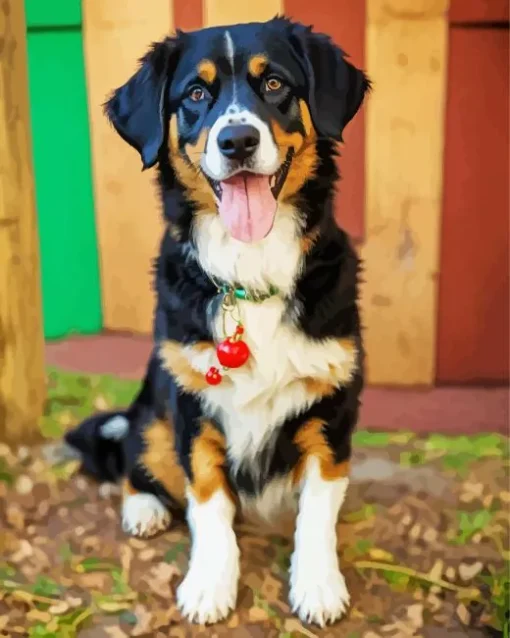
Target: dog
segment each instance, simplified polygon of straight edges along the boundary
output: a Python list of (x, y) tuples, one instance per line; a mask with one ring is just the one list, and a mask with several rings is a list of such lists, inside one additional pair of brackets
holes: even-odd
[(326, 35), (281, 16), (267, 22), (208, 28), (174, 35), (152, 45), (135, 74), (106, 101), (105, 112), (118, 134), (140, 154), (144, 170), (157, 166), (165, 228), (154, 270), (155, 293), (154, 346), (140, 392), (127, 410), (94, 415), (67, 434), (67, 442), (81, 452), (84, 470), (101, 480), (123, 481), (122, 521), (125, 532), (146, 538), (168, 528), (174, 508), (185, 506), (193, 540), (189, 568), (176, 596), (184, 617), (201, 624), (219, 622), (235, 607), (239, 576), (239, 551), (233, 524), (236, 513), (254, 513), (268, 519), (295, 510), (295, 545), (290, 568), (290, 603), (301, 619), (322, 626), (340, 619), (349, 605), (349, 596), (337, 556), (336, 521), (348, 487), (351, 435), (356, 424), (363, 385), (363, 352), (358, 305), (359, 261), (346, 233), (336, 225), (333, 215), (337, 145), (347, 124), (360, 108), (371, 82)]

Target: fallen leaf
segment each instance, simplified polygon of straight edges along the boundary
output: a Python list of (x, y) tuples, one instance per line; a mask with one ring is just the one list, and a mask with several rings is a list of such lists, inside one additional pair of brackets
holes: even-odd
[(64, 600), (62, 600), (53, 605), (49, 607), (48, 612), (53, 615), (62, 615), (68, 612), (70, 608), (70, 606), (68, 602)]
[(434, 564), (429, 573), (429, 576), (431, 579), (436, 581), (442, 578), (444, 565), (444, 561), (441, 559), (437, 559)]
[(413, 626), (417, 629), (422, 627), (424, 623), (423, 618), (423, 612), (424, 608), (423, 604), (412, 604), (407, 609), (407, 614), (410, 621)]
[(469, 625), (471, 617), (471, 616), (466, 606), (462, 603), (461, 603), (456, 607), (456, 612), (458, 617), (464, 625)]
[(480, 560), (470, 565), (465, 563), (461, 563), (458, 568), (458, 570), (460, 577), (463, 581), (468, 581), (473, 579), (483, 568), (483, 564)]
[(106, 634), (112, 638), (128, 638), (128, 635), (117, 626), (113, 626), (109, 627), (104, 627), (104, 630)]
[(146, 562), (150, 561), (154, 558), (156, 554), (156, 550), (152, 548), (147, 548), (140, 552), (138, 557), (142, 562)]
[(287, 618), (284, 623), (284, 630), (289, 633), (298, 632), (308, 638), (317, 638), (317, 634), (313, 633), (307, 629), (301, 624), (297, 618)]
[(282, 587), (282, 583), (271, 575), (269, 572), (265, 577), (261, 586), (260, 591), (261, 596), (270, 603), (273, 602), (279, 598)]
[(269, 616), (265, 609), (258, 607), (252, 607), (249, 611), (249, 620), (252, 622), (261, 622), (269, 619)]
[(131, 636), (140, 636), (147, 633), (150, 633), (151, 629), (151, 625), (152, 615), (147, 609), (147, 608), (140, 604), (135, 606), (134, 612), (137, 620), (136, 624), (131, 631)]
[(12, 527), (19, 531), (23, 530), (25, 526), (25, 516), (23, 511), (21, 507), (14, 503), (12, 503), (7, 506), (6, 511), (6, 515), (7, 523)]
[(34, 622), (40, 622), (45, 624), (51, 621), (52, 617), (50, 613), (46, 611), (42, 611), (38, 609), (32, 609), (27, 613), (26, 617), (29, 621)]
[(26, 475), (20, 475), (16, 481), (15, 486), (16, 491), (21, 495), (25, 495), (30, 493), (32, 491), (34, 483), (30, 477)]
[(170, 585), (173, 578), (181, 575), (181, 570), (174, 564), (170, 564), (163, 562), (153, 566), (148, 575), (144, 580), (154, 593), (164, 598), (173, 598), (173, 593)]
[(372, 548), (368, 550), (368, 554), (372, 559), (384, 562), (393, 562), (394, 558), (392, 554), (382, 549), (378, 548)]

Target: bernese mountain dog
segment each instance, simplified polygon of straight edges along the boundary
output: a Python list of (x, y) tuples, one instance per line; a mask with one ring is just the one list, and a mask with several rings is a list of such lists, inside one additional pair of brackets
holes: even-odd
[(81, 452), (84, 470), (103, 480), (123, 480), (122, 522), (125, 532), (146, 538), (169, 527), (172, 508), (185, 506), (193, 540), (189, 568), (177, 594), (180, 610), (191, 622), (212, 623), (221, 620), (235, 607), (239, 576), (239, 550), (233, 525), (237, 513), (272, 518), (290, 509), (295, 511), (295, 545), (290, 566), (290, 603), (302, 620), (323, 625), (341, 618), (350, 600), (337, 555), (336, 523), (348, 484), (351, 436), (357, 420), (363, 381), (363, 354), (358, 307), (358, 258), (345, 232), (334, 223), (333, 198), (337, 180), (336, 147), (348, 122), (357, 112), (370, 85), (366, 75), (351, 64), (329, 37), (286, 18), (278, 17), (267, 22), (208, 28), (193, 32), (179, 32), (151, 46), (134, 75), (108, 99), (104, 109), (115, 130), (141, 155), (144, 170), (157, 165), (165, 226), (154, 274), (156, 297), (153, 350), (139, 395), (126, 410), (92, 416), (67, 435), (67, 441)]

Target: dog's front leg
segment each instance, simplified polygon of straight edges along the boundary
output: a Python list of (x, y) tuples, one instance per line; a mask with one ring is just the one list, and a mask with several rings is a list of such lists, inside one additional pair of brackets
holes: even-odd
[(338, 515), (346, 493), (348, 482), (345, 470), (347, 463), (326, 467), (322, 454), (305, 456), (300, 485), (301, 489), (295, 535), (295, 548), (291, 559), (290, 578), (290, 599), (293, 611), (297, 613), (303, 622), (314, 622), (322, 627), (326, 624), (338, 620), (345, 612), (349, 604), (349, 597), (344, 578), (340, 570), (337, 552), (337, 541), (336, 526)]
[(191, 445), (191, 479), (188, 491), (187, 516), (192, 536), (192, 546), (188, 572), (177, 593), (178, 603), (182, 613), (191, 621), (201, 624), (213, 623), (225, 618), (236, 602), (239, 576), (239, 551), (233, 525), (235, 510), (234, 500), (229, 488), (225, 473), (225, 450), (223, 436), (212, 424), (205, 423)]

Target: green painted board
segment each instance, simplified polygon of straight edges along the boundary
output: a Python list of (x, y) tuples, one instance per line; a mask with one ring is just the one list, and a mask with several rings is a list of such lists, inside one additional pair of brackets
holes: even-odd
[[(89, 127), (82, 41), (82, 37), (79, 27), (53, 29), (28, 29), (29, 84), (36, 196), (40, 243), (44, 322), (46, 338), (57, 338), (73, 333), (94, 333), (101, 330), (102, 320), (97, 243), (95, 223), (91, 167)], [(51, 3), (36, 0), (46, 6)]]
[(81, 0), (25, 0), (26, 23), (29, 29), (33, 28), (50, 27), (80, 26), (82, 21), (81, 4)]

